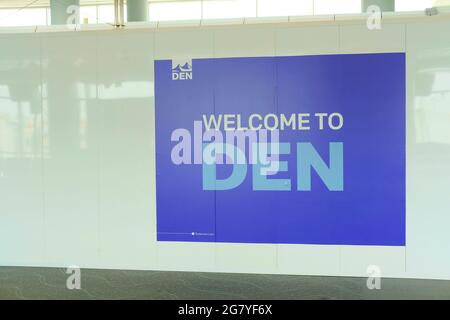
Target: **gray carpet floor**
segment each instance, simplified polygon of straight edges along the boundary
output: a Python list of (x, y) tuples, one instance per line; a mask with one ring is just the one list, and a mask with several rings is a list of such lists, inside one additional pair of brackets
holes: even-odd
[(0, 267), (0, 299), (227, 299), (368, 299), (450, 299), (450, 281), (391, 279), (381, 279), (381, 290), (367, 290), (366, 278), (332, 277), (269, 275), (180, 272), (138, 271), (103, 270), (91, 270), (86, 269), (81, 271), (81, 290), (69, 290), (66, 286), (67, 275), (64, 269), (50, 268), (34, 268)]

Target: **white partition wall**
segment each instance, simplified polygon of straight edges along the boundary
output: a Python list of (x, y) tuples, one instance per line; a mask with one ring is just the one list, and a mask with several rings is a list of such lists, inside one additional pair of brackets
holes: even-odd
[[(421, 18), (407, 21), (391, 19), (383, 23), (381, 30), (371, 31), (366, 28), (365, 19), (348, 21), (271, 23), (240, 25), (151, 28), (132, 28), (123, 30), (16, 33), (0, 33), (0, 266), (62, 266), (77, 265), (83, 268), (101, 268), (327, 275), (365, 276), (369, 265), (378, 265), (384, 277), (433, 278), (450, 279), (450, 41), (450, 23), (449, 19)], [(406, 247), (168, 242), (156, 242), (156, 204), (154, 59), (319, 55), (381, 52), (406, 52)]]
[(447, 163), (450, 158), (449, 140), (450, 98), (450, 59), (449, 50), (450, 44), (443, 39), (448, 32), (450, 25), (447, 21), (434, 24), (420, 23), (407, 25), (407, 38), (406, 47), (408, 56), (407, 71), (407, 99), (410, 112), (406, 115), (409, 126), (407, 133), (407, 232), (406, 261), (407, 273), (424, 277), (431, 277), (448, 278), (450, 267), (450, 246), (448, 228), (450, 221), (450, 210), (447, 192), (450, 181), (450, 171)]
[(41, 81), (40, 71), (41, 63), (40, 39), (34, 35), (1, 35), (0, 106), (0, 192), (1, 196), (0, 213), (0, 248), (2, 264), (22, 264), (39, 265), (44, 263), (45, 233), (44, 222), (43, 163), (42, 159), (43, 141)]

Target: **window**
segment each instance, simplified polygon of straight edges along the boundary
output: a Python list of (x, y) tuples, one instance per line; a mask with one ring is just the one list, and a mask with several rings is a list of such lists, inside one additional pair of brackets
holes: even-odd
[(27, 8), (23, 9), (0, 9), (0, 26), (24, 26), (47, 25), (47, 13), (46, 8)]
[(290, 16), (309, 15), (313, 15), (313, 0), (304, 0), (300, 1), (296, 0), (258, 0), (258, 16), (262, 17), (269, 16)]
[(357, 13), (361, 13), (361, 0), (338, 0), (340, 1), (334, 0), (314, 0), (314, 15), (331, 14)]
[(200, 20), (202, 17), (202, 1), (184, 1), (182, 2), (158, 2), (150, 3), (149, 8), (149, 13), (150, 21), (157, 21), (180, 20)]
[(81, 6), (80, 9), (80, 23), (82, 24), (87, 23), (91, 24), (94, 23), (98, 23), (97, 12), (97, 6)]
[(398, 12), (405, 11), (421, 11), (426, 9), (427, 8), (433, 7), (433, 0), (413, 0), (415, 1), (407, 0), (395, 0), (395, 11), (400, 11)]
[(256, 17), (256, 0), (216, 0), (212, 1), (203, 1), (203, 19), (214, 19), (233, 18), (252, 17)]
[(98, 5), (97, 8), (97, 17), (98, 23), (103, 24), (114, 24), (115, 20), (115, 18), (114, 5)]

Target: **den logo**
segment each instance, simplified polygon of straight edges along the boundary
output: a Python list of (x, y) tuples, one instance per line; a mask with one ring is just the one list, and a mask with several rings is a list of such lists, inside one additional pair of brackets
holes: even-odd
[(192, 60), (184, 59), (186, 60), (172, 60), (172, 80), (192, 80)]

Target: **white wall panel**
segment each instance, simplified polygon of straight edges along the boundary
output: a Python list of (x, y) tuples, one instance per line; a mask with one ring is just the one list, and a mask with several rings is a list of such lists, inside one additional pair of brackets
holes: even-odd
[(154, 36), (152, 32), (136, 32), (128, 36), (122, 33), (113, 32), (98, 39), (98, 53), (101, 58), (98, 62), (98, 105), (101, 111), (101, 118), (97, 124), (100, 130), (100, 158), (99, 162), (100, 174), (100, 258), (101, 264), (119, 268), (136, 269), (156, 268), (156, 245), (155, 166), (154, 122), (154, 101), (153, 58)]
[(258, 56), (275, 56), (275, 32), (273, 28), (249, 26), (245, 28), (229, 27), (231, 28), (222, 28), (215, 31), (214, 44), (214, 57), (218, 58), (223, 57), (235, 57)]
[(190, 58), (205, 58), (213, 56), (213, 39), (214, 35), (212, 31), (197, 29), (179, 31), (169, 30), (157, 32), (155, 35), (155, 59), (183, 59), (187, 57)]
[(381, 30), (370, 30), (366, 27), (365, 20), (361, 23), (356, 25), (346, 25), (340, 26), (340, 53), (366, 53), (389, 52), (405, 52), (405, 24), (393, 24), (381, 23)]
[(185, 271), (216, 271), (216, 261), (214, 253), (215, 247), (215, 243), (203, 243), (181, 242), (157, 242), (157, 256), (158, 270)]
[(44, 245), (44, 212), (42, 178), (42, 116), (40, 66), (40, 42), (38, 38), (30, 35), (0, 35), (0, 190), (0, 265), (14, 264), (19, 265), (34, 265), (43, 263)]
[(450, 22), (441, 22), (432, 24), (422, 23), (407, 25), (407, 66), (408, 118), (409, 128), (407, 146), (407, 241), (406, 254), (408, 275), (422, 277), (441, 277), (450, 278), (450, 235), (448, 231), (450, 223), (450, 204), (449, 200), (450, 178), (450, 43), (444, 40), (450, 34)]
[(305, 245), (283, 244), (278, 246), (277, 263), (279, 272), (285, 274), (297, 274), (320, 275), (335, 275), (340, 273), (340, 256), (341, 254), (339, 246), (325, 245)]
[(216, 268), (218, 272), (258, 273), (277, 273), (277, 245), (271, 244), (242, 244), (220, 243), (216, 243)]
[(44, 112), (44, 138), (47, 144), (44, 165), (46, 248), (46, 260), (48, 265), (65, 265), (98, 266), (100, 220), (99, 219), (99, 145), (100, 130), (99, 123), (101, 114), (97, 102), (97, 89), (96, 85), (97, 73), (97, 36), (93, 34), (82, 34), (68, 33), (44, 36), (42, 43), (43, 82), (44, 90), (43, 100)]
[(368, 272), (368, 268), (374, 266), (379, 269), (381, 273), (381, 277), (401, 277), (405, 275), (405, 247), (364, 246), (343, 246), (340, 248), (341, 252), (341, 267), (340, 265), (341, 275), (348, 276), (356, 276), (365, 277), (369, 276)]
[(302, 55), (331, 54), (339, 53), (339, 27), (335, 26), (325, 26), (323, 27), (285, 27), (276, 29), (276, 56)]

